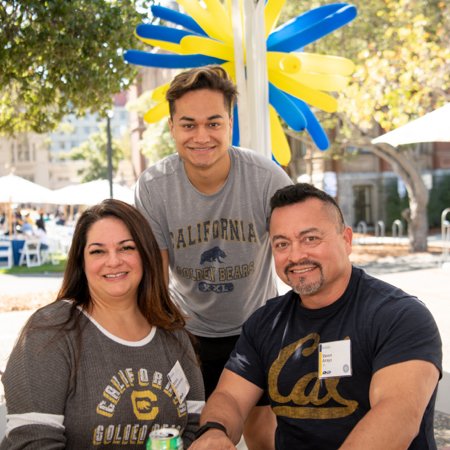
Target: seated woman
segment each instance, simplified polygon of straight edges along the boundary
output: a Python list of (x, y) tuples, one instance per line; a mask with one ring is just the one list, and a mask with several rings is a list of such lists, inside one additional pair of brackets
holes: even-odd
[(178, 428), (187, 449), (193, 439), (204, 400), (202, 377), (188, 334), (184, 329), (184, 318), (171, 300), (164, 279), (160, 251), (148, 222), (134, 207), (117, 200), (106, 200), (82, 213), (77, 223), (61, 288), (56, 301), (35, 312), (25, 327), (9, 359), (2, 381), (4, 385), (7, 408), (7, 426), (6, 435), (0, 446), (1, 450), (27, 448), (46, 449), (143, 448), (150, 432), (163, 427)]

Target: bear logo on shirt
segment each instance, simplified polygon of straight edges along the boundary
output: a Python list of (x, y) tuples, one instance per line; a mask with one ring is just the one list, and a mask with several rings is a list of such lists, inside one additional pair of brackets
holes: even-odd
[(222, 263), (225, 262), (220, 259), (222, 258), (226, 258), (227, 256), (223, 250), (222, 250), (217, 246), (214, 247), (202, 253), (200, 261), (201, 266), (202, 265), (206, 262), (217, 262)]

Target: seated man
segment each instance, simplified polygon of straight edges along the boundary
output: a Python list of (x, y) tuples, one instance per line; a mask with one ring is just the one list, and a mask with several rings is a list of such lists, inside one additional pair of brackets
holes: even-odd
[(332, 197), (308, 184), (296, 184), (277, 191), (271, 200), (270, 239), (277, 272), (281, 279), (293, 288), (285, 295), (272, 300), (255, 312), (244, 325), (242, 333), (221, 377), (202, 414), (200, 430), (190, 450), (236, 449), (246, 416), (265, 390), (268, 394), (272, 409), (277, 417), (276, 450), (395, 449), (436, 449), (433, 430), (433, 415), (437, 384), (442, 370), (442, 346), (436, 323), (424, 304), (414, 297), (353, 267), (350, 261), (352, 229), (344, 224), (342, 213)]

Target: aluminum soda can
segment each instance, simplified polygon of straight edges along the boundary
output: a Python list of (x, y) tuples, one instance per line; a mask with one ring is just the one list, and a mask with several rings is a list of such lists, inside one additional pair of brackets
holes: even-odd
[(151, 432), (147, 441), (146, 448), (148, 450), (183, 450), (183, 443), (178, 429), (174, 428), (163, 428)]

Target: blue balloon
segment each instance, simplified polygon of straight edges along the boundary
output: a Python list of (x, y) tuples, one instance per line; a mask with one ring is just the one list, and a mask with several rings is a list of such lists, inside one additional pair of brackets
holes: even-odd
[(137, 35), (143, 38), (152, 39), (169, 42), (175, 43), (179, 44), (181, 40), (186, 36), (198, 36), (198, 34), (183, 30), (174, 28), (170, 28), (165, 26), (154, 25), (148, 24), (141, 24), (136, 27), (136, 31)]
[(233, 111), (233, 122), (232, 141), (232, 145), (235, 146), (239, 146), (240, 144), (239, 120), (238, 115), (238, 109), (237, 105), (235, 105)]
[(269, 82), (269, 103), (276, 109), (278, 113), (284, 120), (289, 127), (296, 131), (303, 131), (307, 125), (306, 118), (302, 112), (290, 98), (290, 97), (281, 90)]
[(328, 149), (329, 145), (329, 141), (327, 136), (324, 130), (315, 116), (307, 104), (298, 98), (293, 96), (289, 94), (284, 94), (287, 95), (296, 106), (304, 115), (307, 123), (306, 128), (308, 132), (318, 148), (322, 151)]
[(151, 5), (151, 11), (154, 16), (181, 26), (187, 29), (195, 32), (202, 35), (207, 36), (207, 34), (193, 18), (189, 16), (184, 14), (159, 5)]
[(171, 68), (171, 69), (199, 67), (211, 64), (224, 64), (225, 60), (200, 54), (190, 55), (159, 54), (136, 50), (127, 50), (124, 55), (124, 59), (129, 63), (144, 66), (163, 68)]
[(356, 7), (345, 3), (336, 3), (338, 4), (325, 5), (307, 12), (288, 22), (270, 34), (267, 40), (267, 50), (272, 51), (290, 52), (300, 49), (306, 45), (311, 43), (339, 28), (354, 19), (357, 14)]

